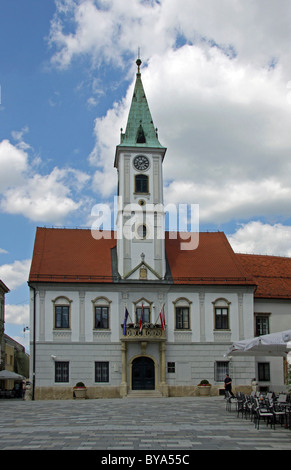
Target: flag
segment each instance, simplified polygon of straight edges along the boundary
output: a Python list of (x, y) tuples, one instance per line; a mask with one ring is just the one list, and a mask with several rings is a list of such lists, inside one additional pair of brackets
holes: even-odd
[(160, 317), (161, 325), (164, 332), (165, 330), (165, 319), (164, 304), (160, 312)]
[(140, 322), (139, 326), (139, 330), (140, 332), (142, 331), (143, 319), (143, 305), (142, 303), (141, 311)]
[(128, 312), (127, 308), (125, 308), (125, 315), (124, 320), (123, 331), (123, 335), (126, 335), (126, 325), (129, 313)]

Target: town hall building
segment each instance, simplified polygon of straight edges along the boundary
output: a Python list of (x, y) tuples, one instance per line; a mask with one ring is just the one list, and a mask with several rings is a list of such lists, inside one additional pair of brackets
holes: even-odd
[(33, 395), (36, 399), (73, 398), (73, 386), (80, 382), (85, 383), (87, 398), (124, 397), (137, 393), (164, 396), (193, 396), (198, 394), (198, 385), (203, 378), (211, 382), (211, 394), (221, 394), (225, 373), (231, 374), (234, 390), (249, 390), (252, 380), (255, 376), (262, 388), (284, 387), (284, 358), (226, 357), (225, 353), (232, 342), (252, 337), (257, 334), (272, 332), (290, 328), (291, 310), (291, 260), (287, 258), (235, 254), (223, 232), (184, 234), (165, 230), (165, 214), (163, 210), (163, 167), (166, 163), (166, 149), (159, 141), (144, 90), (138, 60), (135, 86), (126, 128), (116, 148), (114, 163), (118, 176), (116, 231), (80, 229), (37, 228), (29, 280), (31, 321), (31, 378), (33, 385)]

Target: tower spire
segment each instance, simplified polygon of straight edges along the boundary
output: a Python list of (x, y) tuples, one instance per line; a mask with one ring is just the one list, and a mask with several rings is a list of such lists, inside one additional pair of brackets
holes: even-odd
[(138, 68), (134, 90), (125, 133), (121, 132), (121, 141), (119, 147), (125, 146), (128, 147), (142, 147), (161, 148), (166, 150), (159, 142), (155, 126), (154, 125), (141, 78), (140, 67), (142, 63), (140, 57), (140, 49), (138, 49), (138, 59), (135, 61)]

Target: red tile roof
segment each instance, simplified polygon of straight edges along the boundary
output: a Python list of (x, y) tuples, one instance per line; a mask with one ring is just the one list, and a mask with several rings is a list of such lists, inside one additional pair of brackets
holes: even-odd
[(166, 250), (172, 276), (175, 284), (194, 284), (199, 285), (203, 284), (236, 285), (245, 284), (254, 285), (253, 279), (245, 270), (237, 258), (223, 232), (217, 232), (209, 233), (203, 232), (199, 234), (199, 244), (196, 250), (180, 250), (180, 244), (182, 240), (178, 239), (172, 240), (168, 238), (168, 234), (166, 234)]
[(291, 298), (291, 258), (283, 257), (260, 255), (238, 254), (236, 255), (247, 271), (252, 275), (255, 280), (257, 287), (255, 294), (255, 298), (266, 298), (289, 299)]
[[(113, 282), (112, 273), (111, 251), (116, 245), (113, 232), (106, 232), (110, 237), (109, 239), (103, 238), (97, 241), (92, 236), (90, 230), (74, 229), (55, 229), (39, 228), (37, 229), (29, 282), (36, 282)], [(247, 273), (230, 246), (224, 233), (200, 233), (198, 249), (181, 252), (180, 245), (181, 239), (168, 239), (170, 234), (166, 233), (166, 251), (172, 278), (175, 284), (194, 284), (199, 285), (203, 284), (232, 285), (255, 285), (252, 276)]]
[(29, 281), (52, 282), (112, 282), (111, 261), (111, 249), (116, 245), (116, 241), (113, 236), (109, 239), (104, 238), (100, 241), (95, 240), (92, 236), (90, 230), (72, 229), (59, 229), (37, 228), (33, 256), (29, 278)]

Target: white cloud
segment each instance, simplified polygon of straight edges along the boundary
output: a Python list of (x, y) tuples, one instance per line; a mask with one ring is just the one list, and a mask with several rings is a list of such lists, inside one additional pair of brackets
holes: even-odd
[(5, 304), (5, 322), (11, 324), (15, 324), (28, 326), (29, 322), (29, 305), (15, 305)]
[(169, 0), (151, 1), (129, 0), (125, 2), (118, 0), (103, 1), (89, 0), (57, 0), (56, 5), (56, 13), (51, 23), (50, 44), (56, 48), (52, 61), (62, 67), (67, 67), (78, 55), (89, 55), (93, 63), (98, 64), (111, 62), (119, 65), (123, 63), (123, 56), (129, 52), (137, 53), (137, 46), (141, 47), (143, 57), (147, 59), (155, 54), (162, 55), (182, 40), (201, 45), (215, 44), (230, 55), (236, 54), (247, 63), (255, 61), (262, 66), (281, 62), (291, 71), (289, 58), (291, 4), (288, 0), (279, 0), (275, 3), (271, 0), (266, 0), (262, 3), (249, 0), (228, 2), (228, 0), (207, 0), (203, 2), (196, 0), (183, 0), (183, 8), (180, 0)]
[[(152, 8), (148, 3), (135, 0), (129, 0), (125, 2), (111, 0), (110, 3), (101, 1), (97, 6), (94, 0), (77, 1), (73, 0), (56, 1), (57, 11), (51, 24), (50, 43), (57, 49), (51, 61), (62, 68), (68, 67), (74, 58), (82, 54), (89, 55), (96, 66), (103, 62), (112, 62), (119, 66), (123, 64), (122, 54), (134, 47), (137, 52), (137, 38), (148, 34), (149, 29), (153, 33), (151, 42), (155, 39), (156, 44), (160, 46), (165, 42), (165, 30), (162, 30), (163, 24), (160, 20), (160, 6), (154, 1)], [(67, 32), (68, 21), (72, 29)]]
[(116, 170), (113, 165), (116, 145), (119, 143), (121, 123), (123, 125), (126, 120), (131, 97), (128, 94), (126, 99), (119, 104), (116, 103), (113, 108), (108, 110), (106, 116), (95, 120), (94, 132), (96, 140), (94, 148), (89, 157), (89, 161), (92, 166), (98, 167), (93, 176), (92, 189), (106, 198), (116, 192), (117, 178)]
[(26, 143), (23, 139), (24, 134), (26, 134), (29, 130), (28, 126), (26, 126), (22, 128), (21, 131), (12, 131), (11, 134), (14, 140), (16, 140), (17, 144), (17, 148), (24, 150), (26, 150), (30, 149), (30, 145)]
[[(165, 202), (186, 202), (199, 203), (202, 222), (224, 223), (233, 218), (245, 218), (261, 215), (289, 215), (291, 198), (289, 176), (291, 169), (291, 138), (289, 130), (291, 125), (291, 107), (286, 104), (285, 94), (280, 69), (269, 71), (249, 66), (246, 71), (235, 60), (231, 60), (217, 49), (212, 49), (209, 54), (195, 46), (186, 46), (161, 57), (154, 57), (142, 74), (143, 81), (155, 124), (159, 123), (159, 135), (161, 143), (169, 148), (164, 162)], [(104, 117), (95, 119), (96, 144), (89, 161), (98, 168), (94, 178), (94, 188), (106, 198), (116, 190), (116, 171), (113, 167), (115, 148), (119, 141), (120, 128), (125, 127), (132, 95), (132, 83), (125, 98), (110, 109)]]
[(10, 290), (14, 290), (24, 284), (28, 281), (29, 272), (30, 270), (31, 260), (23, 260), (21, 261), (17, 260), (10, 264), (5, 264), (0, 267), (0, 278)]
[[(0, 179), (0, 209), (4, 212), (11, 214), (20, 214), (29, 219), (36, 222), (59, 224), (67, 217), (81, 207), (83, 201), (76, 201), (77, 197), (74, 192), (80, 192), (89, 181), (91, 177), (84, 172), (71, 168), (60, 169), (56, 167), (48, 174), (42, 175), (35, 172), (35, 168), (39, 163), (39, 159), (36, 159), (30, 164), (28, 160), (28, 154), (21, 149), (13, 145), (7, 140), (3, 140), (0, 144), (0, 164), (1, 168)], [(15, 139), (22, 142), (22, 131), (14, 134)]]
[(0, 166), (1, 170), (0, 175), (0, 192), (12, 185), (18, 184), (23, 181), (25, 173), (28, 168), (28, 156), (26, 152), (16, 147), (9, 142), (9, 140), (5, 139), (0, 142)]
[[(291, 123), (291, 109), (288, 85), (291, 79), (290, 40), (291, 3), (286, 0), (275, 2), (266, 0), (264, 4), (247, 0), (243, 2), (183, 0), (183, 9), (180, 0), (167, 0), (142, 2), (135, 0), (128, 1), (58, 0), (50, 35), (50, 44), (54, 48), (53, 63), (63, 68), (68, 67), (73, 60), (81, 56), (89, 56), (93, 65), (108, 64), (122, 67), (127, 63), (129, 54), (137, 54), (137, 47), (141, 46), (141, 56), (144, 62), (142, 77), (155, 124), (159, 129), (160, 142), (168, 147), (164, 164), (165, 202), (187, 202), (200, 203), (201, 222), (221, 224), (232, 219), (243, 220), (265, 215), (266, 220), (290, 215)], [(116, 191), (116, 171), (113, 167), (115, 148), (119, 141), (120, 128), (125, 127), (132, 94), (132, 83), (124, 99), (114, 104), (105, 116), (95, 119), (95, 132), (96, 144), (90, 156), (90, 163), (97, 168), (93, 180), (93, 189), (107, 198)], [(134, 63), (125, 73), (134, 78)]]
[(16, 187), (11, 188), (5, 192), (4, 197), (1, 202), (1, 207), (3, 211), (12, 214), (21, 214), (31, 220), (36, 221), (55, 223), (60, 223), (66, 216), (80, 207), (80, 203), (75, 202), (70, 196), (70, 188), (64, 184), (63, 180), (65, 176), (65, 170), (60, 170), (56, 168), (48, 175), (42, 176), (38, 174), (27, 180), (26, 184)]
[(165, 200), (166, 204), (171, 203), (178, 204), (182, 202), (186, 203), (199, 204), (200, 218), (200, 223), (204, 224), (211, 223), (220, 224), (225, 223), (231, 220), (246, 219), (261, 216), (272, 219), (278, 215), (290, 217), (291, 193), (291, 188), (274, 178), (258, 181), (259, 182), (246, 180), (242, 181), (231, 181), (219, 184), (197, 183), (188, 180), (180, 181), (175, 181), (165, 188)]
[(242, 253), (253, 253), (265, 255), (269, 255), (286, 256), (291, 257), (291, 227), (280, 224), (271, 225), (269, 224), (264, 224), (259, 221), (253, 221), (241, 226), (233, 235), (228, 236), (229, 241), (234, 251)]

